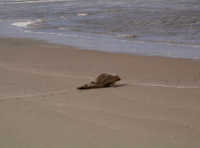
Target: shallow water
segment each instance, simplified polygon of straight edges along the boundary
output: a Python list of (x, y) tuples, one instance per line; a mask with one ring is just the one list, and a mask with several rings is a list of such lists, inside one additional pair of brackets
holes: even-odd
[[(0, 0), (0, 15), (1, 25), (0, 35), (6, 35), (6, 31), (9, 27), (4, 24), (11, 24), (17, 27), (23, 28), (24, 33), (17, 32), (17, 34), (25, 34), (25, 36), (35, 36), (35, 37), (49, 40), (45, 37), (50, 35), (55, 37), (54, 42), (60, 43), (64, 43), (79, 47), (108, 51), (104, 48), (110, 48), (109, 51), (118, 52), (124, 52), (140, 54), (190, 58), (193, 54), (192, 58), (199, 58), (200, 42), (200, 0), (134, 0)], [(75, 37), (77, 41), (72, 43), (69, 41), (70, 35)], [(18, 36), (14, 33), (10, 33), (13, 31), (8, 31), (10, 35)], [(40, 34), (40, 37), (36, 37), (36, 33)], [(103, 45), (106, 39), (107, 46)], [(140, 47), (136, 46), (140, 43)]]

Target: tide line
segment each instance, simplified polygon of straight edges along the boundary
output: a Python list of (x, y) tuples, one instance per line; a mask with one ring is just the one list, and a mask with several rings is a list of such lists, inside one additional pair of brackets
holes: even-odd
[(151, 83), (135, 82), (133, 83), (129, 83), (132, 85), (138, 86), (157, 87), (172, 88), (183, 89), (187, 89), (200, 88), (200, 86), (198, 85), (181, 85), (169, 84), (155, 83), (151, 82)]

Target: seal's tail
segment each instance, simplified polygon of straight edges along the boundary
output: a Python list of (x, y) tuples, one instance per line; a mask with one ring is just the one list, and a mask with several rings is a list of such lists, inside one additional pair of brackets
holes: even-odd
[(78, 89), (90, 89), (95, 87), (94, 84), (85, 84), (79, 87), (76, 88)]

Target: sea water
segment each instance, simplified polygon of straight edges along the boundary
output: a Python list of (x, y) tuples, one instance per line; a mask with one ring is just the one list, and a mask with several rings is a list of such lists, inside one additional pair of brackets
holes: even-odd
[(200, 0), (115, 0), (0, 0), (0, 36), (13, 37), (23, 37), (45, 40), (51, 42), (74, 46), (82, 49), (106, 51), (107, 52), (116, 52), (155, 56), (161, 56), (200, 59)]

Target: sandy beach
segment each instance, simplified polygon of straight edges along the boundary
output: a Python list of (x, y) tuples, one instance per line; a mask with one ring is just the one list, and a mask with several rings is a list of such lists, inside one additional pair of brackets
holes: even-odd
[[(40, 41), (36, 41), (25, 39), (0, 38), (0, 148), (196, 148), (200, 147), (200, 73), (200, 61), (187, 59), (173, 59), (158, 57), (139, 56), (124, 54), (105, 53), (96, 51), (80, 50), (72, 47), (50, 44)], [(92, 80), (101, 72), (115, 73), (122, 77), (118, 87), (80, 91), (75, 88)]]

